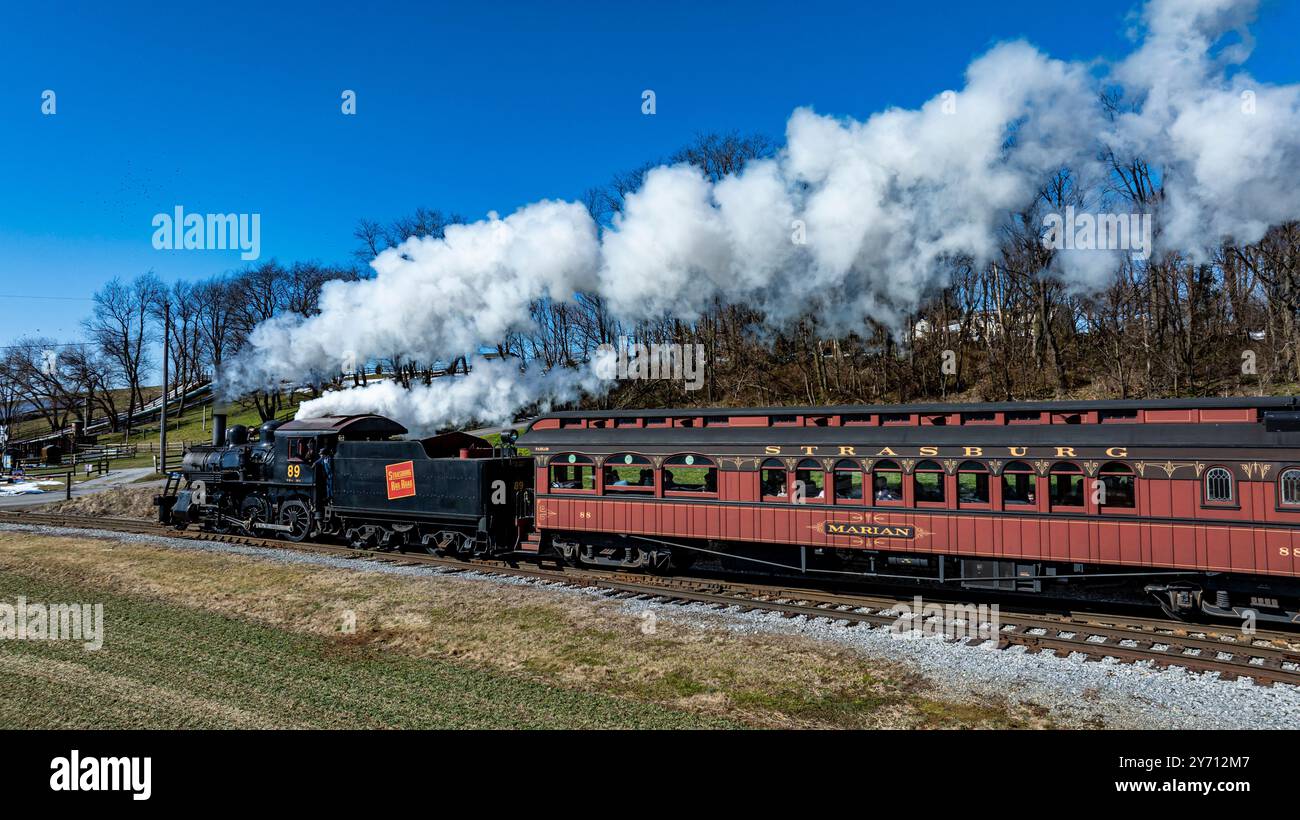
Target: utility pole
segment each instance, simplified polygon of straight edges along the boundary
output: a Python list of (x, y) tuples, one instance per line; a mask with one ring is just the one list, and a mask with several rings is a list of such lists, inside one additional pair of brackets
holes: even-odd
[(167, 475), (167, 424), (168, 374), (168, 356), (170, 329), (170, 303), (169, 299), (164, 302), (164, 324), (162, 374), (162, 392), (160, 412), (160, 441), (159, 474)]

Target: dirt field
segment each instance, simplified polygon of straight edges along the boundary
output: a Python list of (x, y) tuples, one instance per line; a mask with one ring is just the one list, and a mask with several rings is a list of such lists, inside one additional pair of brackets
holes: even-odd
[(10, 642), (0, 646), (0, 677), (11, 696), (0, 701), (0, 726), (527, 726), (984, 727), (1037, 726), (1043, 722), (1035, 709), (998, 702), (953, 703), (930, 696), (925, 681), (904, 668), (799, 637), (737, 634), (659, 622), (653, 630), (609, 601), (450, 577), (416, 578), (281, 563), (268, 560), (104, 540), (4, 533), (0, 554), (0, 599), (104, 601), (106, 642), (98, 653), (65, 644)]
[(108, 490), (98, 493), (68, 500), (61, 501), (41, 507), (41, 512), (55, 512), (73, 515), (120, 517), (156, 520), (158, 510), (153, 504), (153, 498), (161, 492), (160, 486), (151, 485), (138, 487), (131, 486)]

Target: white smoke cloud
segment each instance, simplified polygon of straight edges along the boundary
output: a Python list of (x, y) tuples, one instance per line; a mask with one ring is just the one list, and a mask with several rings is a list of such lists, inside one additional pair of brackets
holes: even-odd
[(406, 359), (428, 362), (475, 352), (480, 345), (529, 327), (529, 303), (549, 295), (562, 300), (593, 286), (599, 251), (596, 228), (583, 205), (546, 200), (523, 208), (502, 220), (495, 214), (473, 224), (448, 226), (442, 239), (415, 237), (381, 253), (372, 263), (377, 276), (369, 280), (327, 283), (322, 292), (319, 315), (308, 318), (286, 314), (257, 326), (245, 350), (221, 375), (225, 391), (237, 393), (273, 383), (277, 378), (327, 378), (346, 369), (345, 364), (397, 354)]
[[(1029, 206), (1052, 173), (1069, 167), (1088, 207), (1104, 204), (1108, 169), (1098, 158), (1108, 147), (1118, 158), (1140, 157), (1152, 165), (1163, 190), (1156, 247), (1200, 256), (1226, 238), (1255, 242), (1268, 227), (1300, 216), (1300, 85), (1272, 86), (1256, 82), (1239, 68), (1253, 46), (1245, 26), (1255, 18), (1256, 0), (1151, 0), (1136, 19), (1134, 52), (1115, 64), (1056, 61), (1023, 41), (997, 45), (971, 63), (959, 91), (938, 94), (917, 109), (890, 108), (860, 121), (797, 109), (788, 121), (785, 146), (776, 158), (751, 163), (743, 172), (713, 184), (689, 165), (654, 168), (603, 233), (578, 203), (540, 202), (508, 216), (448, 228), (444, 239), (416, 238), (377, 257), (373, 281), (328, 285), (316, 318), (280, 318), (259, 328), (239, 361), (223, 375), (234, 392), (282, 378), (338, 373), (340, 358), (400, 355), (423, 361), (456, 356), (530, 327), (529, 304), (540, 296), (563, 301), (579, 291), (599, 293), (618, 317), (633, 320), (669, 314), (689, 321), (718, 298), (755, 306), (775, 325), (813, 309), (829, 330), (859, 329), (867, 317), (895, 324), (947, 278), (952, 258), (991, 261), (1013, 213)], [(525, 373), (481, 363), (482, 375), (436, 381), (432, 387), (399, 395), (391, 385), (330, 395), (303, 412), (382, 409), (405, 421), (434, 426), (471, 418), (503, 418), (507, 405), (571, 396), (579, 383), (594, 386), (592, 373)], [(1101, 286), (1122, 259), (1121, 253), (1059, 253), (1053, 271), (1076, 288)], [(1118, 85), (1124, 90), (1122, 112), (1111, 117), (1101, 103), (1101, 91)]]
[[(1063, 165), (1091, 165), (1103, 119), (1095, 103), (1069, 114), (1059, 109), (1061, 99), (1089, 99), (1092, 85), (1085, 68), (1046, 58), (1024, 43), (1000, 45), (971, 65), (963, 91), (937, 97), (918, 110), (889, 109), (862, 122), (830, 118), (801, 107), (788, 121), (786, 150), (776, 159), (752, 163), (744, 172), (711, 186), (696, 169), (681, 166), (652, 169), (603, 238), (600, 282), (615, 314), (644, 319), (666, 312), (689, 320), (717, 297), (759, 306), (775, 324), (818, 306), (818, 319), (831, 329), (861, 328), (865, 315), (892, 323), (945, 275), (944, 260), (964, 254), (986, 259), (997, 249), (997, 230), (1012, 209), (1025, 205), (1046, 176)], [(792, 241), (797, 219), (806, 233), (806, 246)]]
[(1161, 0), (1147, 4), (1141, 17), (1143, 38), (1135, 51), (1114, 68), (1113, 79), (1122, 84), (1137, 110), (1120, 117), (1110, 141), (1156, 164), (1164, 178), (1166, 204), (1161, 214), (1160, 247), (1200, 258), (1225, 238), (1248, 244), (1259, 240), (1270, 226), (1300, 217), (1300, 188), (1293, 181), (1300, 166), (1300, 85), (1275, 86), (1258, 82), (1238, 66), (1249, 56), (1254, 43), (1246, 26), (1255, 19), (1256, 0)]
[(575, 401), (582, 393), (595, 394), (604, 392), (608, 381), (597, 374), (611, 371), (612, 362), (598, 358), (590, 368), (577, 369), (558, 368), (546, 374), (537, 369), (521, 370), (516, 361), (479, 359), (472, 360), (471, 371), (463, 376), (439, 378), (428, 385), (416, 384), (407, 390), (391, 379), (359, 389), (326, 392), (321, 398), (303, 402), (296, 417), (303, 419), (325, 416), (376, 413), (401, 421), (416, 436), (431, 435), (446, 427), (467, 425), (475, 422), (510, 424), (519, 408), (537, 405), (539, 412), (547, 412), (554, 404)]

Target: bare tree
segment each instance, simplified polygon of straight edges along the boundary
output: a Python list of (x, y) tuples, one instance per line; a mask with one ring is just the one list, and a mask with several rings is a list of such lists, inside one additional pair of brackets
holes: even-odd
[(70, 346), (64, 349), (61, 360), (73, 382), (84, 411), (84, 421), (87, 426), (93, 423), (96, 407), (102, 411), (113, 433), (118, 431), (120, 420), (114, 395), (116, 368), (112, 361), (92, 345), (83, 344)]
[(83, 325), (90, 339), (114, 364), (127, 390), (126, 433), (131, 434), (134, 413), (145, 404), (141, 383), (152, 363), (150, 347), (155, 337), (150, 321), (164, 288), (157, 276), (149, 272), (127, 283), (115, 278), (95, 294), (92, 314)]
[(71, 419), (79, 416), (80, 408), (75, 378), (69, 373), (64, 360), (63, 347), (52, 339), (40, 337), (25, 337), (10, 346), (0, 366), (6, 381), (10, 383), (19, 403), (27, 405), (47, 423), (50, 432), (57, 432), (67, 428)]
[(210, 367), (213, 375), (217, 373), (228, 355), (237, 345), (234, 329), (238, 298), (237, 287), (229, 277), (220, 276), (196, 285), (194, 294), (196, 305), (196, 327), (203, 363)]
[(387, 249), (397, 246), (411, 237), (431, 237), (437, 239), (444, 237), (447, 226), (466, 223), (466, 219), (459, 214), (420, 207), (414, 213), (394, 220), (386, 225), (367, 219), (359, 220), (353, 235), (360, 243), (353, 253), (355, 258), (363, 262), (368, 262)]

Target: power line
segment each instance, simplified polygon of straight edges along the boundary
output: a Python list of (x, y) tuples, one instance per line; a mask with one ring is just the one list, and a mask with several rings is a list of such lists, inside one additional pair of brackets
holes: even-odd
[[(13, 294), (0, 293), (0, 299), (18, 299), (41, 300), (71, 301), (94, 302), (93, 298), (87, 297), (56, 296), (50, 295)], [(87, 342), (78, 342), (74, 343), (58, 343), (47, 345), (40, 345), (34, 346), (45, 350), (57, 348), (82, 347), (86, 346)], [(0, 345), (0, 351), (4, 351), (32, 347), (31, 345)]]
[(84, 347), (91, 342), (75, 342), (73, 343), (65, 343), (22, 345), (0, 345), (0, 350), (20, 349), (29, 348), (45, 350), (44, 349), (75, 347)]
[(30, 299), (49, 300), (72, 301), (95, 301), (90, 297), (79, 297), (59, 296), (37, 295), (13, 294), (0, 294), (0, 298), (7, 299)]

